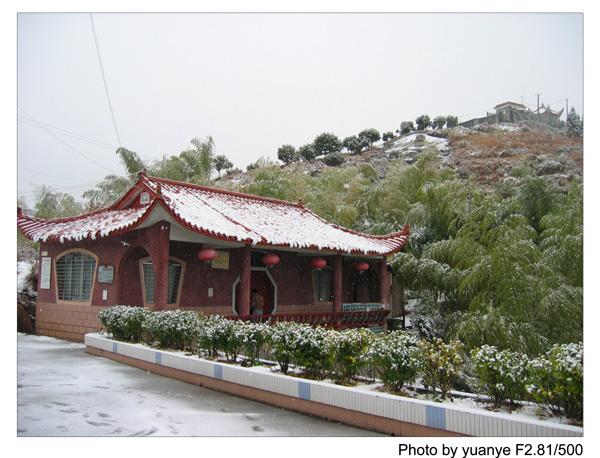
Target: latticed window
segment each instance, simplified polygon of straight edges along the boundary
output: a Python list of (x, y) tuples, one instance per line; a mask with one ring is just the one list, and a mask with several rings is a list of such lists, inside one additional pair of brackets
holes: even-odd
[(313, 270), (313, 285), (315, 296), (316, 302), (328, 302), (332, 301), (333, 292), (332, 291), (332, 273), (331, 269), (323, 269), (319, 270)]
[[(169, 304), (177, 304), (179, 287), (183, 269), (183, 264), (170, 260), (168, 270), (168, 298), (167, 300)], [(144, 261), (142, 265), (146, 302), (148, 304), (154, 304), (155, 298), (155, 277), (152, 262), (150, 261)]]
[(56, 264), (57, 285), (58, 299), (64, 301), (73, 301), (86, 302), (90, 300), (96, 264), (96, 258), (83, 252), (70, 252), (57, 259)]

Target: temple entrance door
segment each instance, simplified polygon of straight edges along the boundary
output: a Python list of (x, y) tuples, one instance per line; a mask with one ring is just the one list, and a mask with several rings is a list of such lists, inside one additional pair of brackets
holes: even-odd
[[(263, 306), (262, 314), (271, 314), (275, 308), (276, 302), (276, 295), (275, 286), (272, 279), (266, 271), (266, 269), (253, 268), (251, 275), (250, 289), (251, 293), (251, 311), (255, 302), (260, 302), (259, 296), (262, 298)], [(238, 278), (235, 288), (235, 310), (237, 314), (239, 311), (240, 283)], [(255, 299), (253, 298), (257, 295)]]
[(271, 314), (274, 307), (274, 297), (273, 284), (265, 271), (251, 271), (251, 309), (255, 303), (259, 305), (262, 297), (263, 306), (262, 309), (262, 314)]

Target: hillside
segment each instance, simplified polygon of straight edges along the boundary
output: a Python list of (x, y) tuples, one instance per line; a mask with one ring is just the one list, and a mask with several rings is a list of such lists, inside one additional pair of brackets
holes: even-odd
[[(545, 126), (524, 123), (514, 124), (487, 125), (470, 128), (459, 127), (410, 133), (375, 145), (355, 155), (343, 153), (343, 164), (334, 166), (326, 165), (322, 157), (312, 161), (294, 162), (284, 166), (280, 166), (282, 170), (316, 176), (326, 169), (334, 167), (343, 168), (352, 167), (362, 164), (368, 164), (372, 166), (380, 179), (384, 178), (392, 161), (400, 161), (406, 164), (414, 164), (423, 153), (432, 151), (439, 155), (444, 165), (456, 170), (461, 178), (473, 180), (481, 184), (497, 184), (512, 181), (511, 173), (516, 167), (527, 166), (534, 170), (537, 175), (549, 177), (563, 189), (569, 181), (581, 179), (583, 171), (583, 146), (582, 139), (569, 137), (562, 131)], [(255, 171), (233, 173), (222, 177), (215, 182), (218, 186), (229, 187), (242, 187), (252, 182)]]

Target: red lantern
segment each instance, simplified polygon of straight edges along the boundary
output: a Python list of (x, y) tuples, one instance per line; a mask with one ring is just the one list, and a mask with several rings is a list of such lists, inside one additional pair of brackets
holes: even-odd
[(320, 270), (326, 266), (327, 264), (326, 260), (320, 257), (311, 258), (310, 265), (312, 269)]
[(270, 268), (280, 262), (280, 257), (274, 254), (266, 254), (262, 259), (263, 264), (268, 268)]
[(209, 248), (205, 248), (199, 251), (197, 256), (200, 261), (207, 263), (211, 261), (217, 257), (217, 252), (213, 249)]
[(357, 262), (359, 263), (355, 263), (354, 266), (355, 270), (362, 274), (363, 272), (368, 270), (369, 268), (370, 267), (368, 263), (364, 262)]

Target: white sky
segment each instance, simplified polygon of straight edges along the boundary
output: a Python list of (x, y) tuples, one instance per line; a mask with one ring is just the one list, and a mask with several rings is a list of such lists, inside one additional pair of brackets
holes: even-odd
[[(398, 129), (400, 122), (420, 115), (456, 114), (463, 120), (485, 113), (499, 102), (511, 100), (535, 107), (535, 93), (542, 92), (541, 101), (556, 109), (563, 107), (565, 98), (582, 113), (583, 89), (583, 16), (575, 14), (95, 14), (94, 20), (122, 145), (140, 154), (143, 159), (156, 159), (188, 148), (190, 138), (213, 135), (218, 153), (226, 154), (240, 169), (264, 154), (275, 159), (277, 147), (286, 142), (298, 146), (312, 141), (317, 134), (328, 130), (343, 138), (371, 126), (383, 131)], [(56, 134), (63, 142), (28, 121), (18, 123), (18, 192), (33, 204), (33, 184), (45, 184), (77, 196), (110, 172), (124, 173), (115, 154), (117, 143), (106, 100), (88, 14), (21, 14), (18, 18), (18, 114), (105, 143), (101, 146)], [(99, 164), (85, 160), (64, 142)]]

